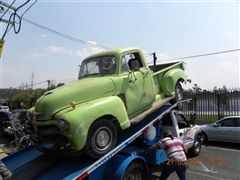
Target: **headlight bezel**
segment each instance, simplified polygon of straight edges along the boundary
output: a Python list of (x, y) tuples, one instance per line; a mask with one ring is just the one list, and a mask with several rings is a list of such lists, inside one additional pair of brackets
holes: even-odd
[(61, 118), (59, 119), (58, 120), (58, 124), (61, 129), (65, 131), (69, 131), (70, 129), (70, 125), (69, 121), (65, 120), (67, 119)]

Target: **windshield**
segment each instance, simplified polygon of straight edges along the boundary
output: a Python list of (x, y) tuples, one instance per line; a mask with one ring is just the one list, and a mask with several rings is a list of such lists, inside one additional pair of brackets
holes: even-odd
[(90, 59), (83, 61), (80, 67), (79, 78), (92, 75), (97, 75), (114, 74), (115, 72), (116, 64), (116, 60), (114, 56), (101, 56), (103, 57), (98, 57)]

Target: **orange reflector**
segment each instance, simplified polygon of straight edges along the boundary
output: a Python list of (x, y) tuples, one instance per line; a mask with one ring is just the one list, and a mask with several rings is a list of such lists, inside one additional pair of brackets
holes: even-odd
[(88, 173), (86, 172), (81, 175), (82, 176), (77, 177), (77, 179), (75, 180), (82, 180), (88, 176)]
[(75, 101), (72, 101), (70, 104), (70, 105), (74, 110), (77, 104)]

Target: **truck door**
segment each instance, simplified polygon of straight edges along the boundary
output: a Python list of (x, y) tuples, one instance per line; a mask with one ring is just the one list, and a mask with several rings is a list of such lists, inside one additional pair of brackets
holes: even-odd
[(178, 127), (177, 128), (177, 133), (179, 138), (181, 138), (184, 144), (187, 149), (191, 147), (192, 147), (194, 140), (194, 131), (192, 130), (191, 125), (182, 114), (177, 113), (179, 112), (174, 112), (174, 114), (176, 118), (177, 122), (176, 122)]
[(126, 99), (127, 110), (129, 115), (136, 113), (138, 113), (145, 108), (145, 109), (153, 103), (155, 99), (155, 95), (153, 81), (151, 77), (151, 73), (143, 66), (142, 58), (141, 60), (139, 53), (135, 52), (127, 54), (125, 54), (121, 59), (121, 71), (122, 75), (127, 76), (124, 79), (123, 85), (123, 89)]

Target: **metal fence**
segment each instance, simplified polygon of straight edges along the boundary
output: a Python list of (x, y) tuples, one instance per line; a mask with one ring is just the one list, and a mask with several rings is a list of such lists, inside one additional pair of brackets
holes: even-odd
[[(190, 118), (195, 118), (198, 120), (216, 120), (226, 116), (240, 115), (240, 89), (234, 89), (230, 90), (225, 90), (203, 91), (197, 92), (185, 91), (184, 93), (184, 97), (186, 98), (190, 98), (193, 100), (189, 103), (183, 105), (183, 111), (189, 119)], [(193, 116), (195, 117), (190, 117)]]

